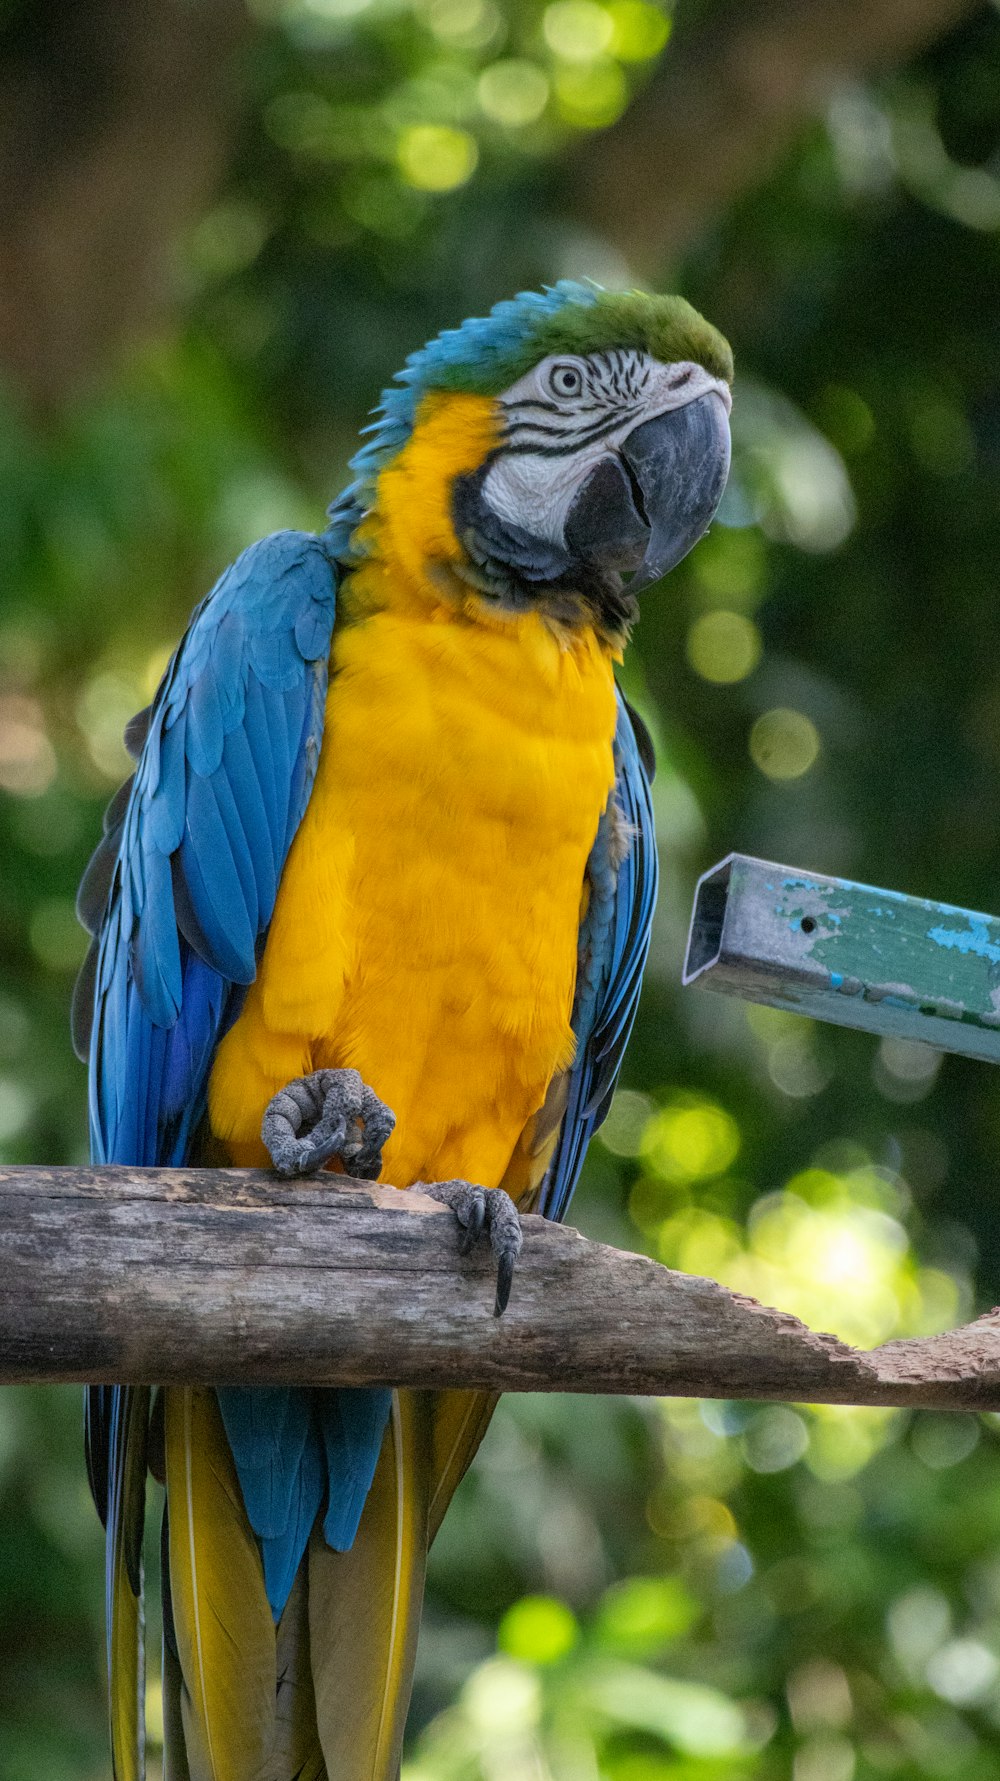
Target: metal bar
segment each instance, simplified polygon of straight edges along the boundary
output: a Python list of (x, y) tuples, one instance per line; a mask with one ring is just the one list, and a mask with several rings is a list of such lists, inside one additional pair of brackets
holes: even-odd
[(824, 1021), (915, 1041), (1000, 1064), (1000, 918), (835, 878), (829, 878), (733, 853), (700, 878), (695, 895), (683, 981), (802, 1014)]

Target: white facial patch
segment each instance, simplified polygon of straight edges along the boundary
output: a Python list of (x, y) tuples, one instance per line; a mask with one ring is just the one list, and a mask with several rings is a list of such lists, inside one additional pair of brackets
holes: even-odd
[(665, 364), (638, 350), (613, 349), (584, 357), (553, 355), (542, 361), (498, 398), (506, 418), (505, 439), (483, 482), (482, 494), (499, 518), (553, 544), (564, 544), (566, 522), (578, 490), (602, 458), (613, 457), (626, 437), (641, 423), (690, 403), (710, 391), (719, 394), (730, 412), (731, 398), (727, 384), (698, 365), (687, 361)]

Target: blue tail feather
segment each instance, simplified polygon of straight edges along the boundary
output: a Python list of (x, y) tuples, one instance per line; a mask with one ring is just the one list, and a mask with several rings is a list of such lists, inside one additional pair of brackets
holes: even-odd
[(375, 1470), (391, 1402), (390, 1390), (350, 1389), (261, 1388), (219, 1388), (217, 1396), (249, 1520), (260, 1544), (267, 1595), (276, 1622), (283, 1612), (311, 1532), (325, 1498), (324, 1533), (329, 1545), (343, 1552), (353, 1544)]

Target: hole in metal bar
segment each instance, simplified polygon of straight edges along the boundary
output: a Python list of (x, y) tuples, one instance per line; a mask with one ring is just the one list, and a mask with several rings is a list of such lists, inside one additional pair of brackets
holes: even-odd
[(815, 931), (817, 924), (815, 919), (809, 916), (806, 916), (801, 919), (800, 926), (802, 932), (809, 935)]

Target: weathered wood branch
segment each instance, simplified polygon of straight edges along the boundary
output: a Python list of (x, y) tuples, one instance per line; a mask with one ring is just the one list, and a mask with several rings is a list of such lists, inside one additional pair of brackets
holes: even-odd
[(891, 1343), (865, 1354), (709, 1280), (675, 1273), (646, 1258), (588, 1241), (574, 1230), (531, 1217), (509, 1311), (500, 1321), (492, 1316), (492, 1268), (487, 1250), (460, 1259), (451, 1212), (420, 1195), (327, 1176), (316, 1182), (288, 1184), (249, 1171), (0, 1168), (0, 1384), (30, 1381), (394, 1384), (911, 1405), (957, 1410), (1000, 1409), (1000, 1310), (945, 1336)]

